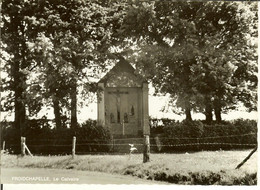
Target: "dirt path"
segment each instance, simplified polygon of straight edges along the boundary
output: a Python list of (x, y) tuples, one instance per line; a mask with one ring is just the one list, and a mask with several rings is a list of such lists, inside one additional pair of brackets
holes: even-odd
[(135, 177), (118, 175), (103, 173), (97, 172), (83, 171), (71, 170), (53, 169), (19, 168), (1, 168), (1, 183), (6, 184), (15, 184), (19, 183), (28, 184), (82, 184), (164, 184), (164, 185), (168, 183), (163, 183), (147, 180), (140, 179)]

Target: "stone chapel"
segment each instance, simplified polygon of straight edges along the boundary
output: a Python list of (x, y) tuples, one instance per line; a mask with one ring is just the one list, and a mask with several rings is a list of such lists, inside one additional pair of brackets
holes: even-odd
[(98, 93), (98, 124), (108, 128), (113, 136), (136, 136), (149, 135), (150, 131), (148, 113), (148, 83), (142, 76), (135, 73), (135, 69), (125, 59), (121, 58), (118, 63), (98, 82), (98, 86), (102, 89), (100, 93)]

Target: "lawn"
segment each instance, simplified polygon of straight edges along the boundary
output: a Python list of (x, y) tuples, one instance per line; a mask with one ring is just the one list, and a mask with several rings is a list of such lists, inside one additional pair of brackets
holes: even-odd
[(252, 185), (256, 184), (257, 163), (257, 152), (238, 170), (233, 169), (250, 153), (251, 150), (243, 150), (239, 151), (208, 151), (192, 153), (172, 154), (150, 154), (150, 162), (145, 164), (142, 163), (143, 156), (142, 154), (124, 155), (79, 155), (72, 159), (71, 156), (37, 156), (31, 157), (27, 156), (23, 158), (18, 157), (14, 155), (2, 155), (1, 162), (2, 167), (8, 168), (9, 167), (49, 168), (66, 169), (80, 170), (97, 171), (109, 173), (114, 173), (126, 175), (131, 175), (146, 179), (164, 181), (180, 184), (213, 184), (230, 185), (234, 184), (247, 185)]

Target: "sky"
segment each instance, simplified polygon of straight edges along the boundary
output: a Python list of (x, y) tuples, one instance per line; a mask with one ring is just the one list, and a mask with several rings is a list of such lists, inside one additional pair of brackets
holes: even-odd
[[(171, 108), (166, 111), (161, 111), (165, 107), (169, 107), (167, 106), (169, 99), (169, 95), (162, 96), (154, 96), (155, 90), (151, 84), (149, 84), (149, 95), (148, 99), (149, 109), (149, 116), (153, 118), (159, 118), (157, 119), (166, 118), (177, 120), (180, 121), (185, 119), (185, 115), (178, 115), (172, 112)], [(83, 102), (83, 106), (78, 106), (78, 123), (82, 123), (88, 119), (97, 119), (97, 101), (95, 96), (91, 103), (90, 99), (85, 101), (79, 98), (78, 97), (78, 102)], [(257, 112), (248, 112), (241, 106), (238, 110), (234, 111), (234, 110), (229, 112), (225, 114), (222, 113), (222, 120), (232, 120), (240, 118), (257, 120), (258, 116)], [(45, 116), (49, 119), (54, 119), (53, 108), (44, 106), (40, 112), (36, 116), (31, 118), (41, 118)], [(14, 121), (14, 113), (6, 112), (1, 112), (0, 120)], [(205, 115), (201, 113), (192, 113), (192, 119), (197, 120), (205, 120)], [(106, 73), (100, 73), (99, 78), (92, 78), (93, 82), (98, 82), (100, 78), (102, 78), (116, 63), (111, 63), (108, 67)], [(34, 72), (30, 77), (30, 82), (37, 78), (37, 76)], [(7, 77), (7, 74), (1, 71), (1, 77)], [(1, 92), (2, 97), (8, 94), (6, 92)], [(80, 91), (83, 89), (77, 89)], [(214, 115), (213, 118), (214, 120)]]
[[(185, 119), (185, 115), (178, 115), (172, 112), (171, 108), (164, 112), (162, 110), (167, 104), (169, 100), (169, 95), (163, 96), (154, 96), (155, 89), (149, 83), (149, 98), (148, 96), (149, 104), (149, 116), (153, 118), (159, 118), (157, 119), (166, 118), (177, 120), (180, 121)], [(88, 119), (97, 119), (97, 102), (95, 97), (92, 103), (88, 100), (84, 101), (78, 98), (78, 102), (84, 102), (82, 107), (78, 106), (78, 123), (82, 123)], [(222, 114), (222, 120), (232, 120), (240, 118), (257, 120), (258, 115), (256, 111), (248, 113), (242, 105), (237, 111), (231, 111), (226, 114)], [(35, 118), (41, 118), (45, 115), (49, 119), (54, 119), (53, 107), (47, 107), (45, 106), (38, 114)], [(5, 120), (10, 121), (14, 121), (14, 113), (2, 112), (0, 117), (1, 121)], [(192, 118), (195, 120), (205, 120), (205, 115), (201, 113), (192, 113)], [(107, 73), (100, 73), (99, 78), (94, 78), (92, 82), (96, 82)], [(116, 63), (112, 63), (107, 69), (108, 72)], [(7, 74), (1, 71), (1, 77), (7, 77)], [(31, 77), (31, 81), (38, 76), (34, 73)], [(8, 92), (1, 92), (1, 97), (5, 96)], [(81, 89), (78, 90), (81, 91)]]
[[(154, 89), (153, 89), (150, 84), (149, 93), (149, 116), (153, 118), (168, 118), (180, 121), (184, 119), (185, 119), (185, 115), (178, 115), (173, 113), (170, 108), (166, 113), (162, 111), (163, 107), (167, 105), (169, 98), (169, 96), (153, 96)], [(85, 104), (82, 108), (78, 107), (78, 123), (82, 123), (88, 119), (97, 119), (97, 104), (95, 99), (94, 102), (90, 103), (87, 107)], [(245, 110), (246, 109), (242, 107), (238, 109), (240, 110), (235, 111), (231, 111), (226, 114), (222, 114), (222, 118), (225, 120), (232, 120), (240, 118), (257, 120), (258, 116), (256, 111), (250, 113)], [(45, 106), (37, 116), (37, 118), (40, 118), (45, 115), (49, 119), (54, 119), (53, 109), (51, 107), (47, 109)], [(1, 121), (5, 119), (8, 121), (13, 121), (14, 119), (14, 114), (9, 114), (5, 112), (1, 112)], [(194, 120), (199, 119), (205, 120), (205, 115), (201, 113), (192, 113), (192, 117)]]

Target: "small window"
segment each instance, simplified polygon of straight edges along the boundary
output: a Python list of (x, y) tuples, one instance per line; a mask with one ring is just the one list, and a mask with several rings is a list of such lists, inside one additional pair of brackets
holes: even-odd
[(134, 112), (134, 108), (132, 104), (131, 111), (131, 112), (132, 117), (135, 113)]
[(115, 123), (114, 114), (112, 112), (110, 115), (110, 121), (111, 123)]
[(124, 115), (124, 123), (128, 123), (128, 114), (126, 112)]

